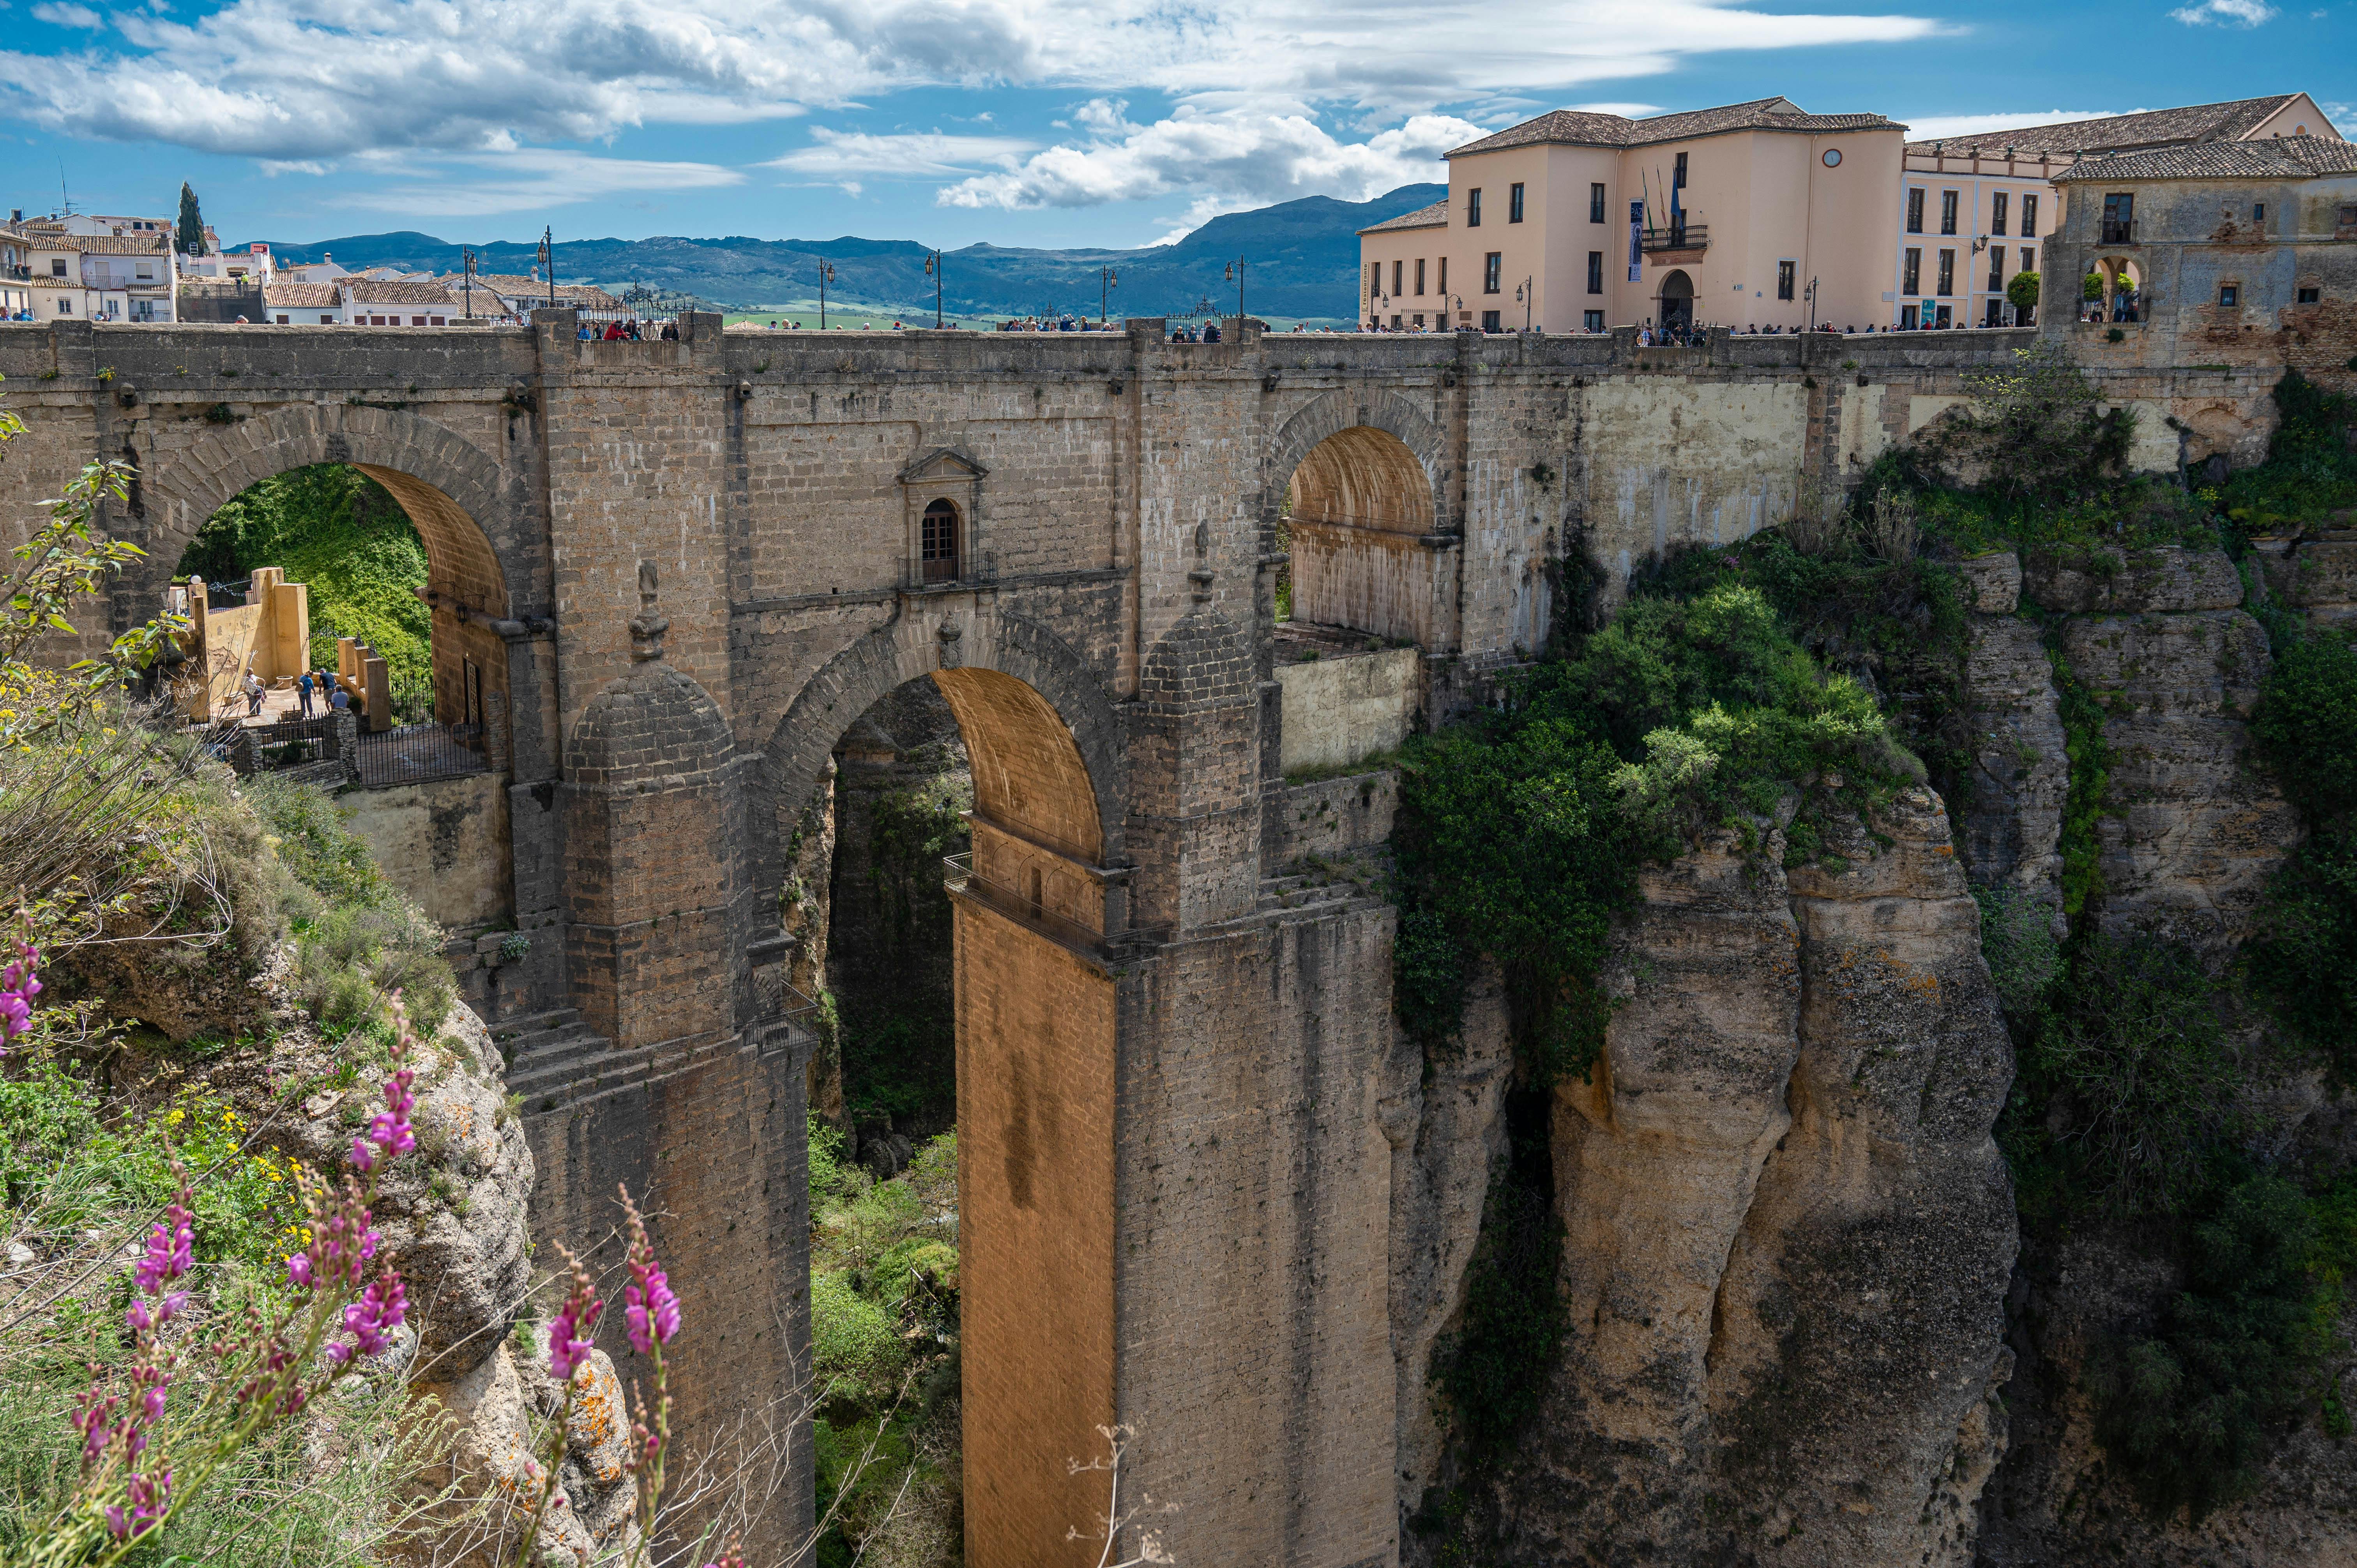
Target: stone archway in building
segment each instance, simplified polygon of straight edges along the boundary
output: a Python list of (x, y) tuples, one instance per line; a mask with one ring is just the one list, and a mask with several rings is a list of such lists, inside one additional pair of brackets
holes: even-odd
[(1103, 1499), (1065, 1461), (1097, 1451), (1097, 1429), (1114, 1422), (1114, 1130), (1117, 984), (1106, 944), (1127, 926), (1125, 873), (1114, 867), (1120, 834), (1119, 721), (1088, 666), (1047, 628), (1016, 617), (928, 608), (872, 631), (814, 674), (775, 730), (754, 791), (753, 818), (763, 831), (754, 908), (777, 909), (783, 850), (843, 736), (879, 701), (911, 681), (932, 682), (957, 720), (974, 781), (971, 858), (951, 870), (959, 1192), (960, 1391), (968, 1562), (1055, 1562), (1061, 1532), (1041, 1533), (1041, 1520), (1087, 1519)]
[(1692, 279), (1684, 269), (1672, 269), (1662, 280), (1657, 297), (1657, 320), (1662, 328), (1675, 330), (1690, 329), (1695, 324), (1694, 312), (1695, 289)]

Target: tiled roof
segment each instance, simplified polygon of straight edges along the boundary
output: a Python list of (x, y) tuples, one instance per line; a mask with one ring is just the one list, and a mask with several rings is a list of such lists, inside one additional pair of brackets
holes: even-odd
[(1907, 152), (1929, 154), (1936, 145), (1951, 152), (1975, 145), (1993, 154), (2006, 145), (2022, 153), (2108, 152), (2192, 142), (2240, 140), (2299, 95), (2293, 93), (2006, 130), (1945, 139), (1943, 143), (1910, 142)]
[(339, 288), (348, 301), (358, 304), (409, 306), (425, 306), (446, 310), (453, 305), (448, 290), (440, 283), (401, 281), (385, 281), (348, 277), (331, 286)]
[(168, 250), (167, 236), (159, 234), (134, 236), (95, 236), (66, 234), (52, 231), (33, 230), (28, 224), (26, 237), (28, 243), (42, 249), (96, 254), (130, 255), (162, 255)]
[(2301, 179), (2323, 175), (2357, 173), (2357, 144), (2312, 136), (2294, 136), (2235, 142), (2212, 142), (2126, 153), (2084, 160), (2055, 176), (2056, 183), (2095, 181), (2115, 183), (2142, 179), (2201, 178)]
[(310, 309), (332, 307), (337, 304), (336, 285), (329, 283), (281, 282), (266, 285), (264, 291), (265, 303), (272, 308), (300, 308)]
[[(475, 279), (476, 288), (489, 288), (508, 301), (527, 304), (547, 301), (552, 285), (546, 281), (523, 275), (478, 274)], [(556, 283), (553, 287), (559, 304), (581, 303), (603, 309), (619, 309), (622, 301), (594, 285)], [(439, 281), (455, 289), (463, 285), (462, 274), (444, 274)]]
[(1741, 130), (1827, 133), (1872, 130), (1903, 130), (1905, 126), (1878, 114), (1808, 114), (1782, 96), (1763, 100), (1634, 120), (1613, 114), (1568, 110), (1553, 112), (1448, 152), (1449, 157), (1532, 145), (1560, 144), (1620, 147), (1642, 145)]
[(1446, 227), (1448, 222), (1448, 202), (1445, 199), (1358, 231), (1361, 235), (1387, 231)]

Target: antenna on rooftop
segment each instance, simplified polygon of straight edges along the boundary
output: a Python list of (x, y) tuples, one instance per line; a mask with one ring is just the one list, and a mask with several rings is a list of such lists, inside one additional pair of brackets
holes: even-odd
[(59, 157), (60, 177), (61, 215), (70, 216), (72, 211), (67, 189), (66, 171), (61, 153)]

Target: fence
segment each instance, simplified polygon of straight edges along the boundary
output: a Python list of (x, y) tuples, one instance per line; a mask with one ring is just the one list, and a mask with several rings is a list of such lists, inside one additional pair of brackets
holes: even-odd
[(240, 776), (306, 768), (340, 760), (341, 756), (335, 717), (327, 715), (253, 726), (240, 726), (222, 742), (223, 755)]
[(395, 727), (380, 733), (361, 735), (357, 741), (358, 780), (363, 788), (381, 788), (490, 771), (481, 726), (422, 724)]

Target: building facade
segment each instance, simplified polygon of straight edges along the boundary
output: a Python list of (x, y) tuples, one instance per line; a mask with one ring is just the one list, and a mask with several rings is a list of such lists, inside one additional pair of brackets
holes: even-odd
[[(2293, 93), (2025, 128), (1971, 137), (1907, 143), (1897, 215), (1897, 263), (1886, 298), (1892, 306), (1878, 318), (1898, 328), (2029, 325), (2032, 321), (2007, 300), (2008, 286), (2020, 273), (2040, 274), (2040, 241), (2061, 228), (2065, 191), (2060, 180), (2076, 163), (2096, 155), (2294, 136), (2338, 137), (2339, 133), (2309, 93)], [(2072, 300), (2045, 300), (2068, 309)]]
[[(2337, 391), (2357, 390), (2357, 146), (2344, 140), (2294, 136), (2161, 148), (2085, 160), (2057, 177), (2067, 196), (2063, 226), (2049, 243), (2056, 276), (2099, 278), (2104, 298), (2082, 311), (2050, 311), (2041, 327), (2087, 361), (2140, 366), (2285, 364)], [(2198, 442), (2205, 434), (2197, 410), (2186, 435)], [(2132, 290), (2136, 309), (2120, 310), (2115, 302)]]
[(1448, 200), (1363, 231), (1359, 318), (1387, 328), (1599, 331), (1618, 323), (1803, 329), (1813, 321), (1870, 322), (1889, 260), (1879, 216), (1899, 179), (1905, 127), (1877, 114), (1810, 115), (1781, 97), (1642, 120), (1585, 112), (1557, 111), (1450, 152)]
[(2063, 221), (2064, 172), (2089, 156), (2126, 151), (2340, 134), (2309, 94), (2297, 92), (1938, 141), (1905, 142), (1905, 126), (1874, 114), (1809, 115), (1783, 97), (1639, 120), (1568, 110), (1546, 114), (1451, 152), (1448, 199), (1362, 231), (1357, 319), (1383, 330), (1596, 331), (1619, 325), (1724, 326), (1736, 330), (1800, 330), (1825, 323), (1846, 329), (2028, 325), (2035, 317), (2009, 302), (2015, 278), (2041, 272), (2043, 241)]
[(71, 319), (120, 322), (170, 322), (175, 320), (175, 263), (167, 232), (80, 233), (59, 220), (41, 218), (16, 226), (8, 248), (20, 258), (9, 264), (8, 292), (19, 302), (8, 313), (36, 321)]

